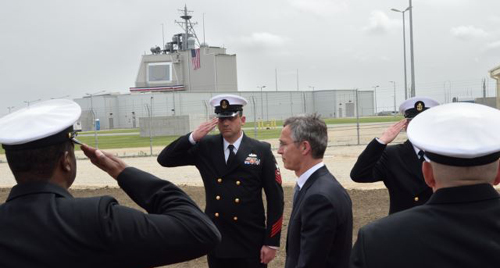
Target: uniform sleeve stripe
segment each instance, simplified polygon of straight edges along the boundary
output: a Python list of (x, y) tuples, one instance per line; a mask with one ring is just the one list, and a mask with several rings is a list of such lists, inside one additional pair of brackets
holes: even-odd
[(277, 235), (277, 234), (281, 232), (282, 226), (283, 217), (282, 215), (275, 224), (273, 224), (271, 233), (271, 237), (273, 237)]
[(281, 185), (282, 184), (282, 180), (281, 175), (279, 168), (276, 168), (275, 173), (275, 179), (277, 183)]

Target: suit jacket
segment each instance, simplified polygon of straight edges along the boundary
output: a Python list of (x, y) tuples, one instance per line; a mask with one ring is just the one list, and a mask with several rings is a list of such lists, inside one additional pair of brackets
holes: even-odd
[(366, 148), (359, 157), (350, 174), (351, 178), (357, 182), (366, 183), (370, 182), (383, 181), (388, 190), (390, 198), (390, 204), (389, 215), (393, 213), (424, 204), (429, 199), (432, 194), (432, 189), (426, 185), (422, 172), (422, 164), (415, 152), (413, 146), (409, 140), (402, 144), (389, 146), (380, 144), (375, 138)]
[(349, 257), (352, 245), (352, 205), (351, 200), (347, 192), (338, 182), (325, 166), (313, 172), (299, 192), (290, 217), (287, 239), (287, 252), (285, 268), (306, 267), (312, 268), (335, 267), (347, 267), (349, 262)]
[[(222, 234), (222, 242), (216, 249), (214, 253), (216, 257), (225, 258), (259, 258), (262, 245), (279, 246), (282, 222), (284, 201), (281, 183), (281, 175), (269, 144), (252, 139), (244, 135), (236, 155), (236, 159), (227, 166), (225, 162), (222, 134), (206, 136), (195, 145), (189, 143), (189, 134), (179, 138), (164, 149), (158, 157), (158, 161), (162, 166), (171, 167), (189, 165), (195, 165), (199, 171), (204, 183), (206, 194), (206, 214), (211, 218)], [(262, 189), (264, 189), (267, 201), (267, 225), (262, 197)]]
[(357, 241), (353, 249), (351, 260), (352, 267), (455, 267), (498, 267), (500, 262), (500, 196), (494, 188), (488, 184), (446, 188), (436, 191), (429, 201), (424, 205), (395, 214), (374, 222), (360, 229)]
[(0, 206), (0, 267), (153, 267), (193, 259), (208, 253), (216, 246), (220, 239), (220, 233), (207, 217), (185, 193), (174, 185), (137, 169), (128, 167), (118, 177), (118, 183), (129, 196), (150, 214), (119, 205), (115, 199), (109, 196), (85, 198), (73, 198), (67, 190), (54, 184), (38, 182), (19, 184), (13, 187), (6, 202)]

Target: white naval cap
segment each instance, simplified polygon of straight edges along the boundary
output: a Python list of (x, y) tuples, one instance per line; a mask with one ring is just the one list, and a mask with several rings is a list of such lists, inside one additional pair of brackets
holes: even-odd
[(500, 110), (479, 104), (467, 103), (451, 103), (438, 106), (422, 113), (414, 119), (408, 127), (407, 132), (408, 137), (412, 144), (424, 151), (427, 158), (432, 161), (446, 165), (455, 166), (477, 166), (492, 163), (500, 158)]
[(414, 97), (409, 99), (408, 99), (401, 104), (399, 108), (400, 113), (406, 118), (413, 118), (420, 113), (429, 108), (436, 106), (440, 105), (439, 104), (438, 102), (430, 98), (426, 97)]
[(79, 105), (73, 101), (65, 99), (54, 99), (35, 104), (19, 110), (0, 118), (0, 142), (5, 150), (18, 150), (40, 148), (70, 140), (74, 138), (73, 125), (78, 119), (81, 113), (81, 109)]
[(247, 104), (247, 100), (240, 96), (228, 94), (221, 94), (223, 95), (218, 95), (211, 98), (209, 102), (211, 106), (215, 108), (216, 117), (223, 118), (228, 117), (232, 117), (236, 116), (239, 112), (243, 110), (243, 106)]

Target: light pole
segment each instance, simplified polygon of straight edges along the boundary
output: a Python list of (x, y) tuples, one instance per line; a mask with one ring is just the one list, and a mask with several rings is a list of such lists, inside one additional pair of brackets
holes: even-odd
[(62, 99), (70, 97), (70, 95), (64, 95), (66, 96), (55, 97), (51, 97), (51, 99)]
[(9, 110), (9, 115), (11, 113), (11, 109), (15, 108), (15, 106), (10, 106), (6, 108)]
[(94, 133), (95, 141), (95, 147), (97, 150), (98, 146), (97, 132), (96, 119), (96, 115), (93, 108), (93, 96), (101, 93), (106, 92), (104, 90), (94, 93), (86, 93), (86, 95), (90, 96), (91, 104), (91, 111), (93, 118)]
[(263, 121), (264, 116), (263, 115), (263, 88), (267, 88), (266, 87), (265, 85), (261, 86), (257, 86), (257, 88), (260, 88), (261, 96), (261, 120)]
[(411, 97), (415, 97), (416, 92), (415, 91), (415, 76), (414, 57), (414, 53), (413, 36), (413, 32), (412, 13), (412, 0), (409, 0), (409, 10), (410, 32), (410, 42), (411, 62)]
[(373, 85), (374, 93), (374, 97), (375, 107), (374, 105), (375, 111), (375, 115), (377, 115), (377, 101), (376, 94), (377, 96), (376, 91), (376, 89), (380, 86), (378, 85), (374, 86)]
[(313, 92), (315, 90), (315, 86), (310, 86), (308, 87), (312, 89)]
[(406, 49), (405, 30), (405, 12), (409, 10), (410, 8), (411, 7), (407, 7), (405, 10), (401, 11), (397, 9), (391, 9), (392, 11), (402, 13), (403, 21), (403, 43), (404, 61), (404, 80), (405, 86), (404, 84), (405, 96), (405, 100), (408, 99), (407, 92), (408, 92), (407, 85), (407, 74), (406, 65), (407, 67), (406, 60)]
[[(444, 103), (448, 103), (451, 96), (451, 82), (450, 80), (446, 80), (443, 85), (443, 87), (445, 98)], [(447, 82), (449, 86), (448, 91), (446, 90), (446, 86)]]
[(28, 101), (24, 101), (24, 103), (26, 103), (29, 108), (30, 104), (30, 103), (37, 102), (37, 101), (41, 101), (41, 99), (36, 99), (38, 100)]
[(394, 107), (393, 114), (395, 117), (396, 111), (396, 82), (394, 81), (388, 81), (392, 83), (393, 83), (394, 91)]

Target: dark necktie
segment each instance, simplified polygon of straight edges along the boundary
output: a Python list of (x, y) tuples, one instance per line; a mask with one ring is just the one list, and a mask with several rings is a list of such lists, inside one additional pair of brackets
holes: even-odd
[(418, 153), (419, 160), (422, 162), (426, 161), (425, 160), (424, 155), (424, 151), (422, 150), (421, 149)]
[(233, 145), (229, 145), (228, 147), (229, 151), (229, 155), (227, 161), (226, 165), (227, 163), (228, 167), (232, 162), (236, 156), (235, 155), (234, 151), (232, 150), (234, 150), (234, 146)]
[(295, 204), (297, 200), (298, 194), (300, 190), (300, 186), (299, 188), (298, 184), (296, 184), (294, 189), (293, 204), (291, 205), (295, 205)]

